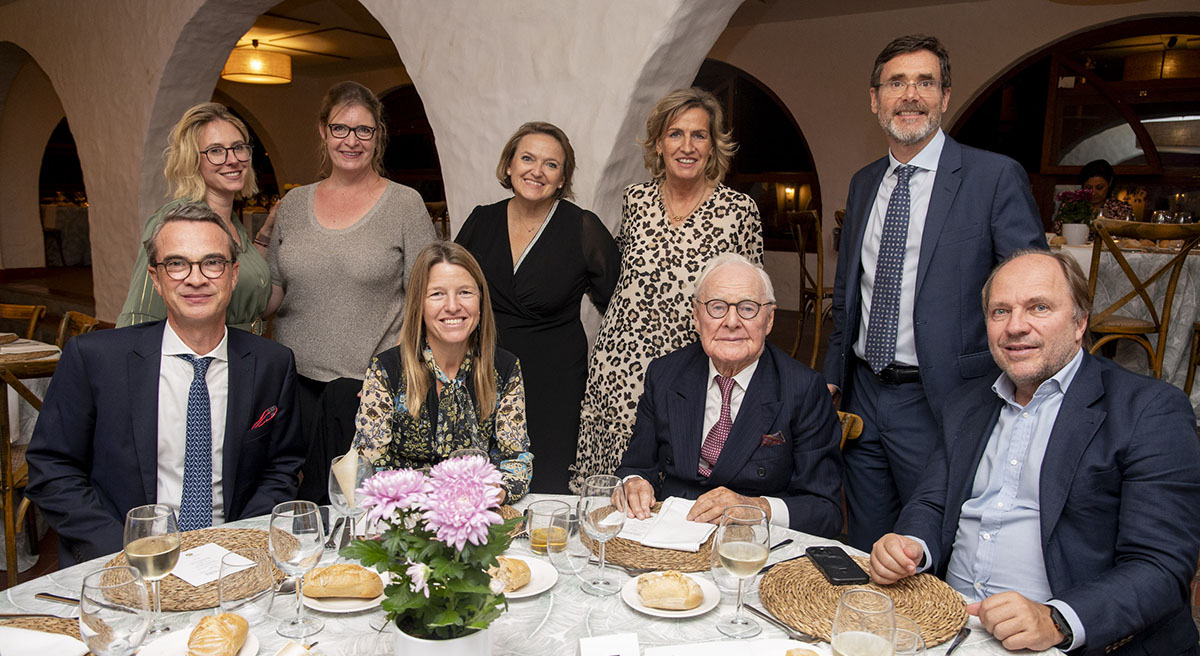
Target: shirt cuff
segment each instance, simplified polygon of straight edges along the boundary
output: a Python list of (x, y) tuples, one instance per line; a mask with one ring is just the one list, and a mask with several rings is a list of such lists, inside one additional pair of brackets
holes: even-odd
[(931, 565), (931, 554), (925, 541), (919, 537), (908, 535), (909, 536), (904, 536), (917, 542), (921, 546), (923, 553), (922, 562), (918, 564), (915, 573), (922, 573), (929, 569)]
[(1086, 631), (1081, 621), (1075, 611), (1064, 601), (1052, 599), (1046, 602), (1046, 605), (1053, 606), (1059, 610), (1069, 625), (1073, 633), (1073, 643), (1064, 651), (1069, 651), (1074, 650), (1082, 646), (1086, 643)]
[(789, 510), (786, 504), (782, 499), (767, 496), (763, 497), (768, 503), (771, 511), (770, 524), (786, 528), (790, 528), (790, 515)]

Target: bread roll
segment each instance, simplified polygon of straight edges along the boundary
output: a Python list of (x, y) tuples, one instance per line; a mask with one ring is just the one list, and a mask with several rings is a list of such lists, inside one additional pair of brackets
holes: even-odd
[(638, 577), (637, 592), (642, 604), (648, 607), (669, 610), (687, 610), (695, 608), (703, 602), (703, 593), (699, 585), (689, 577), (677, 571), (668, 571), (645, 574)]
[(799, 648), (790, 649), (785, 652), (785, 656), (820, 656), (817, 652), (809, 649)]
[(530, 567), (523, 560), (503, 557), (497, 557), (499, 567), (490, 567), (488, 573), (492, 578), (503, 581), (505, 586), (504, 593), (513, 592), (528, 584), (531, 577)]
[(188, 656), (235, 656), (245, 642), (248, 631), (248, 622), (239, 615), (228, 613), (221, 613), (216, 615), (206, 616), (201, 619), (190, 635), (188, 641)]
[(377, 573), (355, 564), (337, 564), (326, 567), (316, 567), (304, 576), (303, 595), (310, 598), (327, 598), (331, 597), (371, 599), (383, 594), (383, 582)]

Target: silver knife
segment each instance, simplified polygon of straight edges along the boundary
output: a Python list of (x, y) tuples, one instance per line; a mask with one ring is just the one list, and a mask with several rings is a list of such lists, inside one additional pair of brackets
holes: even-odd
[(945, 653), (945, 656), (949, 656), (963, 643), (965, 639), (971, 633), (971, 629), (964, 625), (956, 635)]
[(339, 544), (339, 551), (347, 546), (351, 538), (351, 531), (353, 523), (353, 518), (349, 518), (345, 523), (342, 537)]

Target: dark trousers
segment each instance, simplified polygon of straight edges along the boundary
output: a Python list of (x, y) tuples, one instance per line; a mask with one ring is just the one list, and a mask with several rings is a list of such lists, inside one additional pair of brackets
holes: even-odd
[(893, 528), (903, 504), (909, 500), (918, 483), (939, 435), (940, 427), (929, 405), (920, 382), (895, 384), (882, 382), (864, 362), (858, 361), (854, 368), (854, 380), (848, 397), (842, 401), (843, 410), (859, 415), (865, 424), (859, 439), (847, 442), (844, 449), (844, 484), (848, 513), (847, 538), (852, 546), (869, 552), (874, 542)]
[(319, 504), (328, 504), (328, 478), (332, 458), (348, 453), (355, 431), (354, 423), (358, 408), (362, 381), (348, 378), (340, 378), (327, 382), (318, 381), (298, 375), (300, 410), (303, 431), (308, 447), (306, 461), (301, 470), (302, 477), (297, 495), (297, 499), (314, 501)]

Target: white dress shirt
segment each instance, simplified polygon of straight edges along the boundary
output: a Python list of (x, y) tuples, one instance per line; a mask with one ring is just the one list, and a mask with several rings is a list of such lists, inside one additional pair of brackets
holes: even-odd
[(181, 354), (214, 358), (207, 369), (206, 378), (210, 399), (212, 448), (213, 526), (224, 523), (222, 473), (223, 436), (226, 421), (229, 383), (228, 343), (228, 328), (218, 346), (206, 354), (197, 354), (188, 347), (171, 328), (169, 322), (164, 321), (158, 393), (158, 406), (157, 503), (169, 505), (178, 515), (182, 495), (186, 438), (187, 403), (194, 372), (193, 364), (177, 356)]
[[(900, 301), (894, 361), (902, 365), (917, 366), (913, 317), (919, 259), (926, 216), (945, 139), (944, 133), (939, 129), (933, 139), (907, 164), (917, 167), (910, 179), (910, 204), (908, 228), (900, 291)], [(879, 186), (863, 236), (861, 257), (862, 273), (860, 280), (860, 327), (854, 349), (856, 356), (865, 362), (867, 333), (877, 262), (888, 203), (898, 180), (894, 170), (902, 164), (889, 152), (889, 165)]]

